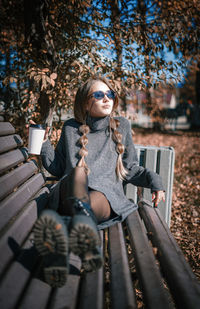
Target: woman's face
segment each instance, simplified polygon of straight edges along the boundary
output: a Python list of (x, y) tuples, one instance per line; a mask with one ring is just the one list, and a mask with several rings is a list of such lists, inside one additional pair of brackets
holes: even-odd
[[(105, 83), (100, 81), (96, 81), (92, 86), (89, 92), (89, 97), (86, 109), (91, 117), (103, 117), (107, 116), (111, 114), (114, 102), (114, 98), (112, 98), (112, 91), (110, 91), (110, 89)], [(103, 93), (104, 97), (102, 99)]]

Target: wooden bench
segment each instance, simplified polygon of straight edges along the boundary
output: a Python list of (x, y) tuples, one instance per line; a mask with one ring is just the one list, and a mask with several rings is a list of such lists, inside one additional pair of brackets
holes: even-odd
[[(144, 202), (140, 205), (139, 210), (132, 213), (123, 224), (117, 224), (112, 227), (101, 232), (102, 242), (102, 249), (104, 253), (105, 263), (104, 267), (95, 272), (86, 274), (81, 271), (81, 264), (79, 258), (70, 254), (70, 272), (66, 285), (58, 289), (53, 289), (42, 280), (42, 261), (34, 247), (32, 229), (38, 216), (45, 207), (49, 190), (44, 177), (39, 171), (34, 161), (29, 159), (20, 137), (10, 123), (0, 122), (0, 232), (0, 308), (5, 309), (82, 308), (141, 308), (142, 303), (144, 308), (186, 308), (191, 309), (200, 308), (200, 286), (196, 278), (169, 230), (168, 226), (170, 222), (170, 205), (167, 211), (163, 211), (164, 204), (160, 206), (160, 210), (153, 208)], [(173, 178), (173, 164), (174, 156), (173, 151), (166, 148), (146, 148), (142, 146), (137, 146), (141, 164), (151, 165), (157, 171), (164, 176), (164, 182), (167, 186), (167, 203), (171, 205), (171, 193)], [(128, 198), (136, 198), (136, 191), (134, 186), (127, 186), (125, 190)], [(143, 197), (148, 198), (149, 191), (144, 190)]]

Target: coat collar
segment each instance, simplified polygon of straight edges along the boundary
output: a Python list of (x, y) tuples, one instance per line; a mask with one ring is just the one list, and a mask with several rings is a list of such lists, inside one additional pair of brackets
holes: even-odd
[(110, 120), (110, 116), (102, 117), (97, 117), (99, 118), (88, 116), (87, 116), (86, 120), (86, 124), (90, 127), (91, 131), (105, 131), (109, 126)]

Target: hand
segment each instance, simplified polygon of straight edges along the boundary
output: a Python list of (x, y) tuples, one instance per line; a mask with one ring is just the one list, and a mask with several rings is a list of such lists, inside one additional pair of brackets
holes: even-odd
[[(44, 142), (48, 139), (48, 135), (50, 130), (50, 127), (47, 127), (45, 131), (45, 133), (43, 142)], [(32, 124), (36, 124), (33, 120), (29, 120), (29, 123)], [(27, 128), (29, 128), (29, 125), (26, 125)]]
[(162, 201), (165, 201), (165, 192), (163, 191), (156, 191), (152, 193), (152, 202), (154, 202), (154, 205), (157, 209), (158, 204)]
[(139, 199), (143, 198), (142, 197), (142, 187), (137, 187), (137, 194)]

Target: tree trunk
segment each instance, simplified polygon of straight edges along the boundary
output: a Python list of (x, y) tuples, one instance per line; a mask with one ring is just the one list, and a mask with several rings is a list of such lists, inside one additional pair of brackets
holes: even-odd
[(195, 87), (196, 91), (196, 103), (200, 108), (200, 61), (197, 66), (198, 68), (197, 72), (196, 73), (196, 83)]
[(146, 12), (147, 10), (145, 1), (141, 0), (143, 1), (138, 1), (138, 9), (140, 13), (141, 17), (141, 36), (142, 44), (144, 48), (144, 50), (143, 55), (144, 53), (144, 59), (145, 73), (147, 77), (147, 81), (146, 92), (147, 101), (146, 105), (147, 113), (150, 114), (152, 110), (152, 103), (150, 91), (150, 82), (149, 84), (148, 79), (150, 76), (150, 67), (149, 56), (148, 41), (146, 35), (147, 30), (146, 29), (146, 23), (147, 25), (146, 18)]
[(120, 16), (120, 12), (118, 4), (118, 1), (108, 0), (108, 4), (110, 5), (111, 9), (111, 19), (112, 25), (113, 37), (115, 45), (116, 55), (117, 53), (117, 59), (116, 78), (122, 77), (123, 74), (122, 69), (122, 55), (123, 49), (121, 37), (121, 33)]
[[(25, 38), (28, 45), (33, 54), (33, 58), (38, 68), (42, 69), (49, 68), (50, 72), (57, 72), (56, 61), (56, 53), (52, 37), (49, 29), (48, 28), (49, 0), (24, 0), (24, 12), (25, 34)], [(40, 96), (38, 102), (40, 109), (41, 116), (42, 120), (47, 126), (51, 126), (53, 117), (54, 105), (50, 104), (48, 96), (45, 90), (41, 90)]]
[(38, 103), (40, 107), (40, 111), (42, 123), (46, 125), (47, 127), (51, 127), (52, 125), (53, 118), (53, 114), (55, 106), (56, 105), (50, 104), (48, 95), (47, 95), (45, 91), (41, 91), (40, 96), (38, 100)]
[[(12, 95), (10, 87), (10, 80), (9, 83), (6, 85), (5, 90), (6, 88), (4, 96), (5, 109), (7, 112), (10, 108), (11, 103)], [(10, 49), (9, 47), (5, 55), (6, 57), (6, 64), (5, 69), (6, 67), (5, 73), (6, 71), (6, 76), (10, 77), (11, 70), (10, 69)]]

